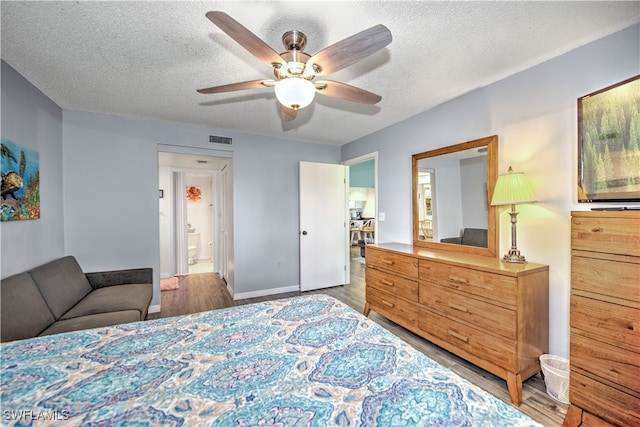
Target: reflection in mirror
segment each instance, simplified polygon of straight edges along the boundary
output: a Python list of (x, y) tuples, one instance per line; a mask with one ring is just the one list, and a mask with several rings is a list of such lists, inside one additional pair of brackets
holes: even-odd
[(497, 232), (495, 226), (496, 208), (489, 206), (489, 194), (495, 184), (497, 165), (497, 135), (452, 146), (413, 155), (413, 185), (414, 245), (488, 255), (495, 255), (497, 240)]
[[(418, 179), (417, 200), (419, 204), (419, 239), (461, 244), (461, 230), (472, 229), (484, 231), (484, 237), (466, 242), (475, 246), (487, 247), (486, 233), (488, 220), (487, 181), (487, 149), (483, 147), (470, 149), (444, 155), (421, 159), (418, 162)], [(447, 194), (446, 198), (441, 196), (442, 208), (435, 193)], [(437, 214), (442, 213), (442, 218)]]

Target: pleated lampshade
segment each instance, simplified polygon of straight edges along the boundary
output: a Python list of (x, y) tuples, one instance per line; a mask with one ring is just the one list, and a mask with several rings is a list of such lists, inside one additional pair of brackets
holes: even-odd
[(507, 205), (527, 203), (532, 203), (537, 201), (533, 188), (530, 182), (523, 173), (514, 173), (511, 167), (509, 167), (508, 173), (498, 177), (492, 198), (491, 205), (495, 206), (500, 205)]

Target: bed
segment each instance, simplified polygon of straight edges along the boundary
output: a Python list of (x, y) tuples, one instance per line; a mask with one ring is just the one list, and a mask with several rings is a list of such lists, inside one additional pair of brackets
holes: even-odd
[(1, 345), (2, 368), (1, 383), (2, 423), (6, 425), (61, 425), (108, 426), (119, 425), (204, 426), (398, 426), (402, 425), (539, 426), (528, 416), (436, 363), (372, 321), (334, 298), (324, 295), (309, 295), (195, 314), (41, 337)]

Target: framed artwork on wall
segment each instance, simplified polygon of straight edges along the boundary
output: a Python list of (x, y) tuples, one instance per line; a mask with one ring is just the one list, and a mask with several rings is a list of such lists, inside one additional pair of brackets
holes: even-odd
[(40, 219), (39, 168), (39, 158), (38, 151), (23, 147), (10, 140), (2, 138), (0, 147), (1, 151), (1, 198), (0, 217), (1, 221), (12, 221), (34, 219)]
[(196, 186), (187, 186), (186, 189), (186, 193), (187, 201), (190, 202), (200, 202), (202, 193), (201, 188)]
[(578, 202), (586, 203), (597, 202), (640, 202), (640, 75), (639, 75), (578, 98)]

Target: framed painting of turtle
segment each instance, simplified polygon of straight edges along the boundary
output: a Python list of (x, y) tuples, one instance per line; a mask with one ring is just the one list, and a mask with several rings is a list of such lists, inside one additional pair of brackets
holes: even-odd
[(19, 145), (12, 141), (1, 138), (1, 162), (0, 166), (1, 178), (1, 199), (0, 220), (5, 221), (14, 221), (40, 218), (39, 170), (39, 157), (37, 151)]

